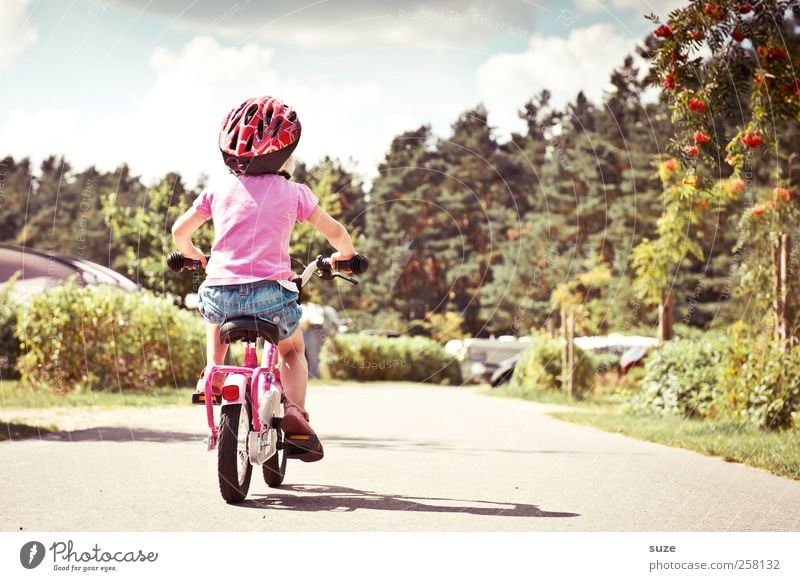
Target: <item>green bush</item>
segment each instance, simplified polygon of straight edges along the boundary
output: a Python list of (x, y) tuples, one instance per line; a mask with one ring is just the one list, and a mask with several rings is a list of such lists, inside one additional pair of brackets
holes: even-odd
[(736, 417), (749, 421), (765, 429), (782, 429), (799, 426), (800, 414), (800, 346), (788, 351), (777, 341), (738, 337), (735, 332), (728, 343), (724, 364), (720, 375), (727, 387), (719, 404)]
[(23, 381), (62, 393), (78, 389), (127, 389), (142, 390), (165, 385), (190, 383), (204, 365), (204, 340), (202, 319), (189, 312), (178, 309), (172, 303), (149, 292), (128, 293), (109, 287), (78, 287), (70, 282), (36, 296), (29, 302), (17, 328), (17, 335), (26, 352), (17, 362)]
[(641, 391), (635, 395), (632, 402), (634, 407), (641, 410), (659, 411), (664, 414), (677, 415), (688, 417), (707, 417), (715, 413), (716, 405), (722, 395), (723, 387), (719, 380), (719, 370), (726, 352), (727, 343), (722, 337), (699, 339), (678, 339), (669, 341), (650, 351), (645, 362), (645, 373), (641, 386)]
[[(531, 343), (521, 354), (512, 376), (511, 387), (534, 391), (562, 389), (562, 345), (560, 340), (553, 339), (546, 335), (537, 333), (532, 336)], [(575, 359), (576, 363), (575, 378), (576, 395), (586, 391), (593, 386), (596, 364), (595, 357), (575, 346)]]
[(20, 353), (20, 345), (15, 333), (17, 322), (17, 307), (11, 299), (11, 291), (19, 275), (15, 274), (0, 292), (0, 380), (19, 377), (16, 367), (16, 363)]
[(445, 351), (441, 345), (430, 339), (422, 337), (402, 337), (392, 338), (353, 334), (340, 334), (330, 338), (324, 343), (320, 356), (321, 371), (324, 378), (346, 380), (373, 381), (379, 380), (427, 382), (449, 384), (453, 385), (461, 383), (460, 368), (457, 360)]
[(665, 343), (648, 356), (642, 390), (631, 399), (636, 409), (656, 410), (662, 413), (699, 418), (712, 418), (723, 416), (751, 423), (765, 429), (784, 429), (796, 426), (800, 413), (800, 348), (786, 350), (779, 342), (747, 335), (742, 326), (735, 325), (729, 337), (710, 334), (701, 339), (680, 339)]

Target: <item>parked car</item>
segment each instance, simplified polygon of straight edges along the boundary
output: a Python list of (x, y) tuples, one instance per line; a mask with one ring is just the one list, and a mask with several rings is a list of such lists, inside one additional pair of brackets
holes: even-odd
[[(628, 336), (613, 333), (607, 336), (576, 337), (575, 344), (580, 348), (596, 355), (611, 357), (615, 364), (619, 362), (621, 373), (626, 373), (632, 366), (642, 364), (649, 350), (659, 342), (654, 337)], [(488, 380), (492, 387), (497, 387), (510, 380), (516, 365), (520, 358), (519, 353), (501, 361), (493, 368)]]
[(490, 377), (489, 383), (493, 388), (498, 387), (503, 384), (509, 382), (513, 374), (515, 368), (520, 358), (519, 353), (500, 362)]
[(473, 338), (462, 340), (451, 340), (445, 346), (445, 350), (457, 358), (461, 365), (462, 376), (466, 382), (478, 383), (491, 380), (492, 375), (502, 362), (513, 356), (518, 355), (530, 344), (530, 337), (517, 338), (512, 336), (501, 336), (497, 338)]
[(634, 346), (625, 351), (621, 356), (619, 364), (621, 373), (624, 374), (628, 372), (632, 367), (639, 365), (643, 365), (646, 357), (651, 347), (643, 346)]
[(12, 297), (19, 302), (23, 302), (36, 294), (56, 286), (72, 276), (79, 286), (95, 285), (108, 285), (132, 292), (138, 290), (140, 286), (123, 275), (109, 268), (87, 260), (53, 252), (47, 253), (24, 247), (0, 244), (0, 288), (5, 287), (16, 272), (20, 274), (12, 289)]

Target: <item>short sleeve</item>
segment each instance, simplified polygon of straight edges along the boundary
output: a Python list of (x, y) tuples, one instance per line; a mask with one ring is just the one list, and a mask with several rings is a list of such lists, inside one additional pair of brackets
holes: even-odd
[(317, 206), (319, 201), (316, 195), (314, 195), (310, 188), (304, 184), (298, 184), (297, 191), (297, 197), (298, 201), (297, 206), (297, 222), (305, 222)]
[(211, 219), (212, 214), (211, 207), (212, 193), (208, 189), (204, 189), (193, 202), (193, 206), (197, 212), (207, 220)]

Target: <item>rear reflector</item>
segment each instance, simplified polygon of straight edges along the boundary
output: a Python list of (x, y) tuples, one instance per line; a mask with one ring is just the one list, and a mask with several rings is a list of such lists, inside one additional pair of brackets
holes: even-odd
[(223, 399), (228, 400), (235, 400), (239, 398), (239, 387), (236, 385), (225, 385), (222, 390), (222, 395)]

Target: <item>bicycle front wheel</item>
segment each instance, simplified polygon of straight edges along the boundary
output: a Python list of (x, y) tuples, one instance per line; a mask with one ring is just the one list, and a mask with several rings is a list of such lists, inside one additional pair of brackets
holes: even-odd
[(252, 471), (248, 451), (248, 435), (251, 424), (251, 413), (250, 406), (246, 403), (242, 405), (227, 405), (222, 407), (219, 430), (218, 451), (218, 472), (220, 493), (227, 503), (240, 503), (246, 498), (249, 488)]

